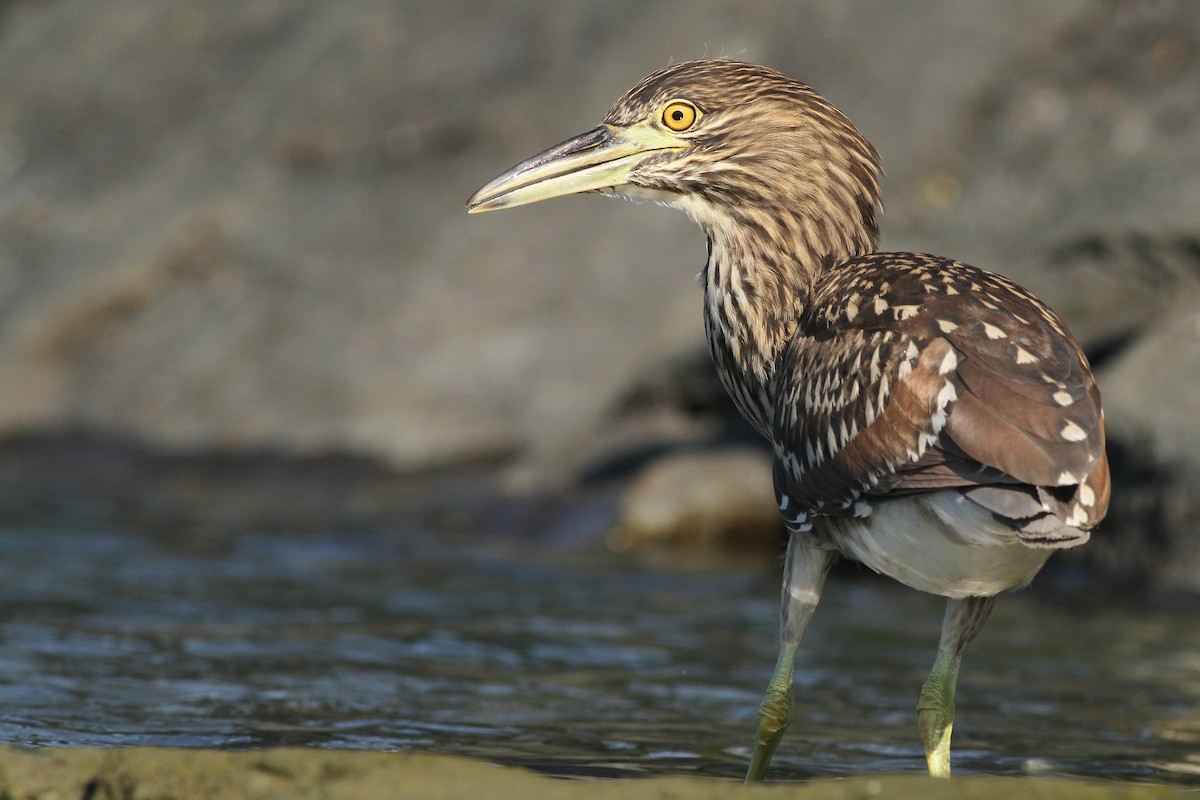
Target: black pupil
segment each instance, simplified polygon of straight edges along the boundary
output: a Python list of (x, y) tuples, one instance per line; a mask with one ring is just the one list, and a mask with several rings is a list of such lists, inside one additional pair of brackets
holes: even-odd
[(681, 121), (684, 117), (684, 113), (680, 110), (675, 110), (672, 115), (673, 121)]

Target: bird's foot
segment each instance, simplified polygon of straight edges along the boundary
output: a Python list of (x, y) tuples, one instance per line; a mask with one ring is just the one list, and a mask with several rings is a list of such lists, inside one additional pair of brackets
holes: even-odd
[(953, 724), (953, 718), (942, 713), (941, 709), (929, 709), (919, 708), (918, 712), (920, 729), (926, 755), (929, 773), (932, 777), (947, 778), (951, 776), (950, 759), (950, 746)]
[(750, 765), (745, 779), (746, 783), (762, 781), (771, 760), (791, 720), (794, 702), (790, 681), (786, 687), (777, 686), (774, 679), (767, 691), (759, 711), (760, 719)]
[(930, 775), (934, 777), (950, 777), (950, 745), (954, 718), (955, 700), (955, 689), (959, 659), (948, 656), (941, 650), (930, 675), (922, 689), (917, 709), (919, 725)]

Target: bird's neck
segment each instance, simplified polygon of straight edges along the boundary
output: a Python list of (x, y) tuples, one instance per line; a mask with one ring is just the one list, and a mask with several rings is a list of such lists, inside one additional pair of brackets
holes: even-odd
[(878, 237), (873, 203), (859, 204), (840, 218), (828, 215), (813, 219), (797, 215), (757, 214), (744, 208), (732, 213), (715, 215), (701, 222), (709, 238), (709, 256), (703, 273), (705, 330), (716, 370), (742, 415), (761, 433), (770, 439), (774, 404), (774, 379), (784, 346), (795, 332), (820, 273), (853, 257), (877, 250)]

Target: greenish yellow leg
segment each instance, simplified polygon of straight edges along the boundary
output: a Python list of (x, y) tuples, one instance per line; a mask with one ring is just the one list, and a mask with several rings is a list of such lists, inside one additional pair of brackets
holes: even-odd
[(788, 650), (784, 648), (780, 653), (759, 712), (760, 719), (750, 764), (745, 781), (749, 783), (763, 780), (769, 763), (791, 719), (794, 706), (792, 686), (794, 670), (795, 649)]
[(954, 715), (954, 699), (957, 676), (961, 658), (948, 655), (944, 650), (939, 649), (938, 655), (930, 675), (922, 689), (918, 706), (919, 725), (926, 755), (930, 775), (936, 777), (950, 777), (950, 745)]
[(955, 690), (962, 653), (978, 632), (990, 613), (994, 597), (969, 597), (960, 599), (949, 599), (943, 625), (938, 654), (930, 674), (922, 689), (918, 706), (918, 720), (930, 775), (936, 777), (949, 777), (951, 773), (950, 760), (950, 747), (955, 709)]
[(781, 614), (781, 644), (779, 656), (760, 709), (760, 720), (751, 760), (745, 780), (749, 783), (763, 780), (770, 761), (791, 719), (794, 705), (792, 689), (795, 655), (805, 630), (819, 600), (825, 578), (834, 556), (834, 552), (813, 547), (808, 536), (794, 533), (789, 540), (787, 556), (785, 562)]

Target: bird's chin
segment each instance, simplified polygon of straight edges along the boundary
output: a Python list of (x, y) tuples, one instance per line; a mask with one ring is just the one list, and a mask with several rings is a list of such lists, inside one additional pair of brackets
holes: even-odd
[(602, 188), (595, 191), (605, 196), (620, 198), (636, 203), (643, 203), (650, 202), (666, 206), (676, 206), (680, 195), (668, 191), (637, 186), (630, 184), (625, 184), (620, 186)]

